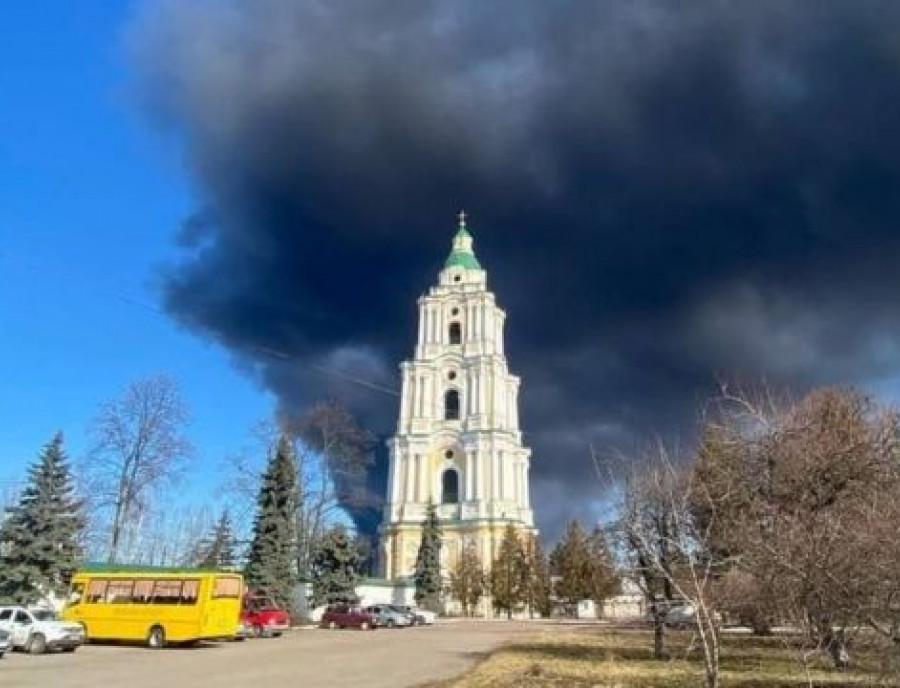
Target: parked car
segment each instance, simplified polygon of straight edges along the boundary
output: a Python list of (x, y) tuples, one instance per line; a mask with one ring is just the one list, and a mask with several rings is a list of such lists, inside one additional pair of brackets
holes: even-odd
[(397, 609), (402, 610), (415, 616), (417, 625), (432, 625), (436, 623), (437, 616), (438, 615), (431, 611), (405, 605), (393, 605)]
[(351, 627), (358, 628), (362, 630), (373, 630), (378, 626), (373, 615), (356, 606), (340, 605), (332, 605), (327, 608), (322, 617), (321, 626), (327, 628), (347, 628)]
[(413, 624), (414, 620), (408, 614), (396, 609), (389, 605), (372, 605), (362, 610), (374, 616), (376, 625), (380, 627), (393, 628), (407, 627)]
[(0, 628), (0, 657), (1, 659), (6, 652), (11, 650), (12, 646), (11, 641), (11, 635), (9, 631), (4, 629)]
[(81, 625), (61, 620), (54, 611), (43, 609), (27, 609), (23, 607), (0, 607), (0, 627), (10, 634), (12, 649), (23, 649), (32, 654), (38, 654), (57, 649), (67, 652), (73, 652), (84, 643), (84, 630)]
[(254, 637), (279, 637), (284, 632), (290, 629), (290, 621), (289, 614), (278, 606), (271, 597), (259, 591), (247, 593), (244, 597), (241, 618), (241, 625), (249, 629)]
[(393, 610), (398, 613), (403, 614), (409, 621), (409, 626), (415, 626), (421, 624), (421, 618), (414, 613), (410, 608), (398, 605), (387, 605)]

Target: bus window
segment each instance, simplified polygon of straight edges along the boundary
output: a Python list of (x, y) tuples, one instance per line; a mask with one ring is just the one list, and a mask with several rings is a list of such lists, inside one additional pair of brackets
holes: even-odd
[(140, 579), (135, 581), (135, 584), (132, 596), (133, 602), (137, 604), (147, 604), (151, 603), (154, 583), (154, 580), (150, 579)]
[(185, 581), (181, 593), (181, 598), (180, 603), (183, 605), (191, 605), (196, 604), (198, 598), (199, 584), (199, 580), (191, 579)]
[(134, 585), (134, 580), (120, 580), (116, 579), (109, 581), (106, 592), (105, 600), (107, 603), (124, 604), (131, 603), (132, 599), (132, 592)]
[(242, 590), (242, 583), (240, 578), (234, 577), (217, 577), (214, 581), (213, 593), (212, 595), (213, 599), (222, 598), (240, 598)]
[(84, 595), (85, 586), (83, 582), (79, 581), (72, 584), (67, 602), (68, 605), (75, 606), (82, 602)]
[(152, 603), (163, 605), (175, 605), (179, 603), (181, 595), (182, 580), (156, 580), (154, 586)]
[(87, 603), (95, 604), (104, 602), (104, 598), (108, 581), (95, 579), (90, 581), (87, 596)]

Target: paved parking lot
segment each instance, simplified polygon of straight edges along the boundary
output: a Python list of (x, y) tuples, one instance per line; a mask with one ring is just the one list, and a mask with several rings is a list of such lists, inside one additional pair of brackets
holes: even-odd
[(89, 645), (81, 648), (73, 655), (60, 654), (31, 656), (16, 652), (7, 654), (0, 662), (0, 685), (21, 688), (106, 688), (118, 686), (133, 688), (248, 688), (260, 685), (261, 681), (277, 686), (394, 688), (415, 686), (463, 673), (486, 653), (500, 644), (540, 630), (540, 622), (503, 622), (449, 621), (435, 626), (396, 630), (356, 631), (298, 630), (276, 639), (249, 640), (239, 643), (211, 643), (192, 648), (177, 648), (154, 651), (138, 647)]

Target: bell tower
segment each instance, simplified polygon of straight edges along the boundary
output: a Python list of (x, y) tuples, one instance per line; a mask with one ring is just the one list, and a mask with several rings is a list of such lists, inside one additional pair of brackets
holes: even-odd
[(402, 391), (396, 435), (388, 442), (390, 457), (388, 488), (381, 530), (381, 558), (384, 576), (389, 579), (413, 575), (427, 503), (435, 503), (443, 532), (441, 561), (444, 571), (453, 570), (464, 546), (474, 542), (486, 567), (490, 565), (508, 523), (527, 533), (535, 532), (529, 493), (530, 450), (522, 445), (518, 408), (519, 378), (509, 372), (504, 352), (504, 328), (506, 316), (487, 287), (487, 276), (475, 255), (465, 213), (461, 212), (451, 251), (433, 287), (418, 299), (418, 335), (412, 359), (401, 363)]

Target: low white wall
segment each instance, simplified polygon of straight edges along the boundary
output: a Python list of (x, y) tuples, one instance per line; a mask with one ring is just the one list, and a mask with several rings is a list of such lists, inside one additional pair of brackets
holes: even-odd
[[(361, 607), (377, 604), (390, 604), (415, 606), (415, 588), (412, 583), (402, 582), (392, 582), (376, 580), (368, 580), (357, 586), (356, 593), (360, 600)], [(309, 597), (312, 592), (312, 584), (303, 582), (297, 585), (294, 590), (294, 598), (295, 610), (300, 616), (305, 617), (316, 623), (319, 622), (324, 611), (324, 606), (312, 608), (309, 605)]]

